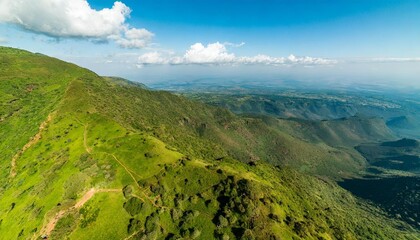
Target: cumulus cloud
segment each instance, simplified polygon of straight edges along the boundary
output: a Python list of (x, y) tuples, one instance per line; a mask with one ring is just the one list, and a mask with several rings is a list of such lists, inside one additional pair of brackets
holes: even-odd
[(8, 43), (8, 40), (5, 38), (0, 37), (0, 44), (3, 43)]
[(112, 7), (99, 10), (92, 9), (86, 0), (18, 0), (0, 0), (0, 22), (15, 24), (27, 30), (59, 38), (87, 38), (100, 41), (113, 40), (122, 47), (131, 48), (144, 48), (151, 40), (154, 34), (145, 29), (139, 29), (131, 27), (126, 23), (126, 19), (130, 16), (131, 9), (123, 3), (118, 1), (114, 3)]
[[(243, 64), (242, 65), (310, 65), (328, 65), (337, 63), (337, 61), (329, 59), (309, 57), (297, 57), (293, 55), (286, 57), (273, 57), (266, 55), (262, 55), (239, 57), (233, 53), (229, 53), (226, 46), (230, 46), (230, 43), (223, 43), (215, 42), (217, 43), (212, 43), (205, 46), (201, 43), (195, 43), (187, 50), (183, 56), (175, 56), (172, 54), (168, 54), (157, 52), (151, 52), (141, 55), (138, 59), (138, 64), (145, 65), (158, 65), (165, 64), (178, 65), (182, 64), (187, 65), (187, 64), (226, 65), (228, 64), (233, 65)], [(239, 44), (243, 45), (244, 43)]]
[(228, 53), (226, 47), (222, 44), (218, 42), (210, 44), (205, 46), (201, 43), (197, 43), (191, 46), (189, 50), (186, 51), (184, 58), (185, 63), (206, 64), (219, 63), (217, 64), (229, 63), (233, 62), (236, 58), (234, 54)]
[(169, 59), (163, 57), (160, 53), (156, 52), (150, 52), (142, 55), (138, 58), (139, 63), (147, 65), (148, 64), (167, 64), (169, 63)]
[(154, 34), (145, 29), (140, 29), (132, 28), (124, 31), (122, 35), (118, 35), (110, 36), (109, 38), (114, 40), (116, 43), (122, 47), (127, 48), (143, 48), (147, 47), (150, 43), (154, 35)]

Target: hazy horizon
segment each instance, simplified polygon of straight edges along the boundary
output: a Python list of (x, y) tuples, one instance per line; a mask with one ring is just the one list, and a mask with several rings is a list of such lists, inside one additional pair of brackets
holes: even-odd
[(165, 0), (159, 2), (147, 0), (139, 1), (129, 0), (121, 2), (88, 0), (67, 1), (57, 1), (53, 7), (46, 1), (29, 1), (25, 4), (0, 0), (0, 45), (20, 48), (56, 57), (93, 70), (101, 75), (118, 76), (145, 83), (153, 83), (165, 81), (192, 81), (203, 77), (226, 78), (254, 78), (264, 84), (274, 80), (317, 81), (323, 84), (379, 84), (402, 87), (420, 87), (420, 34), (420, 2), (411, 0), (397, 1), (338, 1), (334, 2), (290, 1), (283, 0), (262, 2), (253, 0), (245, 1), (197, 1), (185, 0), (182, 5)]

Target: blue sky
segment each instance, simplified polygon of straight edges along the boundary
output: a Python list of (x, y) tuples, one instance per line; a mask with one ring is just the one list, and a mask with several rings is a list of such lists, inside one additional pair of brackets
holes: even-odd
[[(133, 9), (130, 20), (135, 25), (147, 27), (156, 34), (155, 40), (162, 45), (182, 51), (190, 45), (197, 42), (210, 43), (219, 41), (224, 42), (246, 42), (247, 46), (240, 50), (242, 54), (259, 54), (257, 53), (284, 55), (292, 54), (303, 55), (311, 55), (329, 57), (378, 57), (382, 56), (415, 57), (420, 56), (420, 2), (415, 0), (408, 1), (404, 0), (397, 1), (383, 0), (339, 0), (335, 1), (325, 0), (212, 0), (189, 0), (185, 1), (169, 0), (133, 0), (124, 2)], [(92, 6), (98, 9), (112, 5), (113, 1), (98, 1), (100, 5), (92, 1)]]
[[(240, 72), (270, 71), (274, 74), (288, 72), (288, 76), (302, 77), (299, 73), (303, 68), (312, 69), (314, 76), (338, 76), (337, 81), (353, 78), (365, 79), (369, 77), (420, 85), (420, 45), (420, 1), (416, 0), (347, 0), (328, 1), (324, 0), (158, 0), (124, 0), (118, 3), (106, 0), (88, 0), (88, 4), (83, 0), (29, 0), (20, 5), (11, 0), (0, 0), (0, 44), (40, 52), (80, 64), (104, 75), (119, 75), (144, 82), (170, 79), (173, 75), (194, 78), (196, 71), (203, 75), (217, 71), (221, 74), (235, 72), (240, 77)], [(360, 70), (356, 76), (351, 73)]]

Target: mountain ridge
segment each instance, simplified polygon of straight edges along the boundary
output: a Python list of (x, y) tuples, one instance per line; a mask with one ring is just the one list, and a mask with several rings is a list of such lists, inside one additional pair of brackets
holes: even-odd
[[(240, 118), (226, 110), (215, 108), (164, 92), (155, 92), (103, 78), (87, 70), (42, 55), (6, 48), (0, 48), (0, 62), (8, 66), (0, 68), (1, 116), (6, 116), (0, 124), (0, 174), (0, 238), (10, 239), (21, 238), (39, 239), (45, 233), (52, 239), (122, 239), (126, 238), (169, 239), (183, 238), (194, 239), (268, 239), (288, 238), (307, 239), (351, 239), (364, 238), (415, 239), (419, 232), (402, 222), (388, 218), (384, 212), (354, 197), (328, 178), (315, 177), (294, 169), (292, 165), (278, 165), (266, 160), (268, 146), (253, 146), (240, 162), (241, 153), (232, 146), (239, 146), (256, 135), (263, 139), (257, 132), (267, 133), (276, 129), (257, 119)], [(317, 148), (277, 130), (271, 135), (275, 139), (284, 139), (312, 150)], [(12, 157), (35, 139), (16, 159), (15, 176), (10, 176)], [(261, 157), (255, 165), (247, 164), (247, 160), (255, 152)], [(222, 143), (231, 142), (231, 145), (211, 144), (213, 139), (225, 139)], [(296, 150), (294, 154), (287, 154), (285, 158), (300, 159)], [(329, 150), (320, 149), (320, 157)]]

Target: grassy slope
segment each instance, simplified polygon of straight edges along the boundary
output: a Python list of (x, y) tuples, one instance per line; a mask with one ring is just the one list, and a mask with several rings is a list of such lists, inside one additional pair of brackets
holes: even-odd
[(306, 139), (312, 142), (324, 142), (331, 146), (340, 147), (353, 147), (361, 143), (370, 142), (377, 142), (396, 138), (394, 136), (385, 124), (382, 119), (376, 118), (364, 118), (356, 116), (348, 118), (335, 120), (321, 121), (293, 120), (280, 120), (281, 124), (290, 134), (298, 136), (299, 138)]
[[(249, 114), (269, 116), (286, 119), (299, 119), (319, 121), (346, 118), (359, 115), (365, 117), (379, 117), (385, 121), (392, 133), (400, 137), (419, 138), (420, 134), (420, 121), (419, 117), (420, 106), (415, 97), (408, 94), (403, 97), (398, 95), (388, 94), (384, 96), (369, 93), (362, 95), (362, 93), (352, 95), (322, 92), (314, 94), (296, 92), (285, 90), (279, 90), (281, 95), (277, 93), (270, 94), (263, 90), (260, 94), (255, 94), (258, 89), (249, 94), (245, 91), (236, 89), (230, 92), (221, 90), (201, 91), (198, 87), (197, 92), (184, 92), (183, 94), (190, 98), (216, 106), (224, 107), (238, 114)], [(379, 126), (383, 125), (383, 122), (378, 122)]]
[(415, 173), (420, 173), (420, 146), (419, 141), (414, 140), (410, 139), (403, 139), (391, 142), (377, 143), (361, 144), (355, 148), (374, 166), (383, 168), (387, 169), (405, 171)]
[[(378, 117), (369, 117), (369, 106), (362, 107), (358, 101), (352, 99), (354, 107), (349, 101), (340, 101), (328, 95), (320, 99), (321, 92), (319, 96), (306, 98), (300, 97), (268, 95), (250, 95), (206, 93), (202, 94), (192, 93), (186, 95), (186, 96), (212, 105), (223, 106), (237, 113), (249, 115), (266, 116), (276, 118), (281, 118), (279, 122), (271, 121), (274, 124), (279, 124), (286, 130), (288, 134), (295, 135), (302, 139), (306, 139), (312, 142), (323, 142), (333, 146), (350, 146), (352, 147), (364, 142), (381, 141), (393, 138), (393, 134), (382, 119)], [(359, 107), (363, 117), (356, 115), (358, 111), (355, 106)], [(372, 112), (378, 111), (372, 103)], [(288, 113), (293, 111), (300, 112), (296, 114)], [(381, 112), (376, 115), (381, 117)]]
[[(229, 155), (244, 162), (263, 160), (276, 165), (286, 165), (300, 168), (308, 172), (339, 177), (347, 176), (360, 171), (364, 166), (365, 162), (361, 156), (352, 152), (344, 151), (322, 144), (315, 145), (286, 133), (286, 129), (278, 122), (272, 123), (263, 119), (247, 117), (239, 117), (224, 109), (208, 106), (165, 92), (156, 92), (114, 83), (109, 80), (88, 86), (93, 94), (93, 98), (97, 103), (97, 108), (109, 117), (114, 117), (125, 126), (149, 132), (173, 147), (180, 149), (185, 153), (196, 157), (221, 158)], [(165, 111), (157, 111), (157, 109), (165, 109)]]
[[(0, 139), (7, 139), (7, 141), (0, 141), (0, 151), (2, 159), (11, 159), (29, 140), (37, 132), (41, 122), (46, 119), (48, 114), (53, 111), (55, 107), (62, 97), (69, 81), (81, 75), (82, 69), (73, 65), (42, 56), (23, 51), (7, 48), (0, 47), (0, 107)], [(0, 169), (1, 179), (5, 179), (9, 173), (8, 164), (2, 162)]]
[(335, 99), (328, 99), (327, 96), (323, 99), (318, 98), (298, 96), (288, 96), (249, 94), (235, 94), (199, 93), (187, 93), (186, 95), (192, 98), (217, 106), (221, 106), (231, 110), (236, 113), (241, 114), (255, 114), (262, 115), (285, 118), (293, 118), (319, 120), (326, 119), (334, 119), (352, 116), (357, 113), (357, 109), (351, 105)]
[[(415, 239), (415, 233), (402, 223), (388, 219), (378, 210), (354, 198), (331, 181), (314, 178), (288, 168), (279, 169), (261, 162), (255, 168), (232, 159), (239, 153), (228, 154), (234, 148), (224, 143), (240, 144), (249, 133), (253, 137), (263, 123), (239, 118), (223, 110), (207, 107), (164, 92), (153, 92), (99, 77), (89, 71), (49, 58), (20, 51), (1, 48), (0, 59), (14, 63), (1, 75), (0, 90), (20, 99), (12, 102), (2, 95), (2, 114), (7, 117), (0, 124), (2, 153), (0, 160), (3, 175), (0, 194), (0, 239), (37, 238), (60, 210), (66, 211), (51, 234), (51, 239), (60, 239), (66, 236), (71, 239), (122, 239), (126, 237), (145, 236), (150, 239), (169, 237), (201, 238), (252, 237), (264, 239), (271, 237), (316, 239), (322, 237), (326, 239), (384, 238), (397, 239), (406, 236)], [(51, 113), (51, 119), (40, 133), (40, 138), (17, 158), (16, 177), (7, 177), (11, 159), (38, 131), (38, 127)], [(121, 192), (99, 192), (79, 208), (71, 209), (90, 188), (101, 189), (121, 189)], [(12, 116), (14, 102), (20, 102), (20, 111)], [(26, 89), (29, 83), (40, 87), (28, 93)], [(211, 139), (227, 139), (221, 144), (211, 143)], [(21, 72), (27, 72), (24, 78), (13, 81)], [(215, 156), (224, 156), (223, 161), (214, 161)], [(295, 139), (282, 133), (284, 139)], [(54, 66), (53, 70), (45, 70), (50, 66)], [(276, 129), (267, 128), (264, 133)], [(11, 152), (5, 150), (13, 145)], [(265, 147), (259, 147), (262, 153)], [(55, 92), (46, 91), (53, 88)]]

